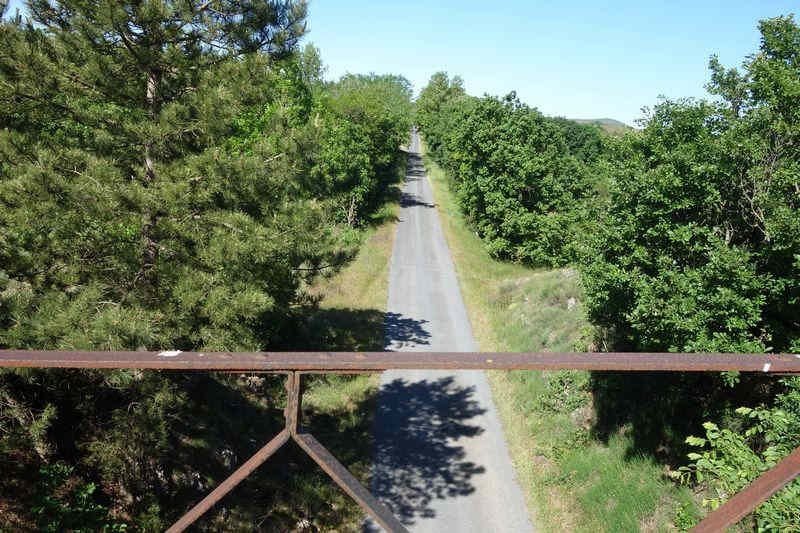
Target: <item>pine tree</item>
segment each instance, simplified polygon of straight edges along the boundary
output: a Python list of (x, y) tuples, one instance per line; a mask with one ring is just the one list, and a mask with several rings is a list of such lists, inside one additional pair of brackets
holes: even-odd
[[(291, 54), (305, 31), (305, 1), (142, 1), (138, 2), (33, 0), (27, 5), (32, 19), (26, 25), (4, 24), (0, 38), (0, 111), (6, 128), (0, 134), (0, 206), (0, 223), (6, 231), (0, 245), (6, 288), (3, 303), (15, 325), (0, 333), (0, 345), (62, 347), (126, 348), (168, 346), (255, 350), (268, 344), (299, 297), (302, 274), (339, 258), (336, 234), (317, 204), (294, 186), (307, 173), (299, 145), (269, 137), (243, 155), (228, 144), (245, 112), (281, 95), (277, 62)], [(270, 126), (277, 135), (294, 124), (276, 119)]]
[[(405, 80), (368, 80), (359, 85), (325, 84), (318, 52), (310, 47), (300, 59), (294, 51), (305, 30), (306, 2), (249, 0), (190, 1), (32, 0), (26, 9), (32, 19), (0, 21), (0, 348), (260, 350), (289, 344), (312, 301), (301, 289), (321, 272), (330, 272), (352, 256), (359, 235), (344, 223), (340, 206), (358, 194), (363, 201), (353, 219), (369, 214), (386, 183), (377, 177), (395, 163), (409, 127), (410, 92)], [(266, 379), (256, 394), (234, 376), (121, 371), (0, 370), (0, 471), (26, 468), (23, 485), (45, 504), (32, 506), (4, 492), (11, 485), (0, 479), (0, 499), (12, 501), (41, 529), (110, 529), (109, 510), (123, 515), (139, 531), (161, 531), (204, 492), (197, 479), (220, 481), (228, 470), (218, 462), (220, 448), (244, 457), (283, 421), (262, 403), (279, 394)], [(264, 502), (250, 497), (240, 509), (252, 521), (265, 510)], [(85, 493), (89, 508), (70, 504), (71, 493)], [(279, 495), (265, 507), (288, 509), (292, 506)], [(289, 528), (290, 512), (277, 528)], [(300, 479), (297, 484), (313, 487), (319, 483)]]

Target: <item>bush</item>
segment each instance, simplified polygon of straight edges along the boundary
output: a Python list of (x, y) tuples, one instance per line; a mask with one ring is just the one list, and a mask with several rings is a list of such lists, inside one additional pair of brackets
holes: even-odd
[(126, 524), (114, 521), (109, 515), (108, 508), (95, 502), (95, 493), (98, 487), (93, 483), (86, 483), (71, 478), (73, 474), (73, 468), (63, 463), (41, 466), (37, 493), (31, 509), (37, 520), (39, 531), (50, 533), (55, 533), (67, 530), (77, 533), (90, 532), (120, 532), (128, 530)]
[[(685, 483), (696, 482), (706, 487), (707, 493), (703, 500), (704, 507), (715, 509), (733, 495), (747, 486), (757, 477), (772, 467), (782, 458), (800, 445), (800, 378), (792, 378), (782, 381), (784, 390), (777, 395), (774, 405), (770, 407), (763, 406), (754, 408), (742, 407), (736, 410), (743, 428), (735, 432), (728, 429), (721, 429), (712, 422), (705, 423), (705, 438), (690, 436), (686, 442), (699, 450), (687, 455), (692, 462), (688, 467), (681, 467), (672, 475)], [(800, 480), (794, 480), (756, 509), (754, 516), (758, 531), (800, 531)]]

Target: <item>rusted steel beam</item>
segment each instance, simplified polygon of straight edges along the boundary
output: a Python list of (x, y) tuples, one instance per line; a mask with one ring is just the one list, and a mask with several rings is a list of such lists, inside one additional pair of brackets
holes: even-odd
[(287, 378), (286, 389), (287, 387), (287, 405), (285, 411), (286, 429), (292, 436), (297, 433), (301, 419), (302, 383), (302, 375), (297, 372), (290, 372)]
[(711, 513), (707, 517), (691, 530), (691, 533), (713, 533), (722, 532), (739, 521), (751, 512), (759, 505), (786, 485), (800, 474), (800, 446), (794, 451), (752, 482), (749, 486), (736, 494), (720, 507)]
[(257, 352), (253, 353), (164, 351), (158, 352), (90, 352), (0, 350), (0, 367), (123, 368), (186, 370), (255, 371), (299, 371), (310, 372), (349, 371), (380, 371), (388, 369), (530, 369), (534, 370), (575, 369), (617, 371), (733, 371), (793, 374), (800, 373), (800, 356), (791, 354), (687, 354), (665, 353), (522, 353), (408, 352)]
[(288, 431), (284, 429), (218, 486), (168, 529), (166, 533), (177, 533), (183, 531), (192, 524), (244, 479), (279, 449), (291, 438)]
[(392, 513), (389, 509), (382, 504), (316, 439), (310, 433), (296, 433), (293, 438), (320, 467), (388, 533), (407, 533), (407, 529), (403, 525)]
[(393, 515), (389, 509), (384, 506), (340, 463), (310, 434), (300, 432), (302, 389), (302, 374), (298, 372), (288, 372), (286, 387), (287, 391), (287, 404), (285, 410), (286, 428), (282, 431), (193, 508), (167, 530), (167, 533), (176, 533), (184, 531), (254, 470), (292, 437), (308, 455), (368, 513), (389, 533), (407, 533), (406, 529)]

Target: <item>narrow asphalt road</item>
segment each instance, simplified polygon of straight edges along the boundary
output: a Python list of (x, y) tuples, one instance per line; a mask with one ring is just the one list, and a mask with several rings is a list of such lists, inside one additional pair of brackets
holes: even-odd
[[(480, 371), (419, 371), (388, 371), (383, 374), (378, 401), (375, 431), (376, 443), (372, 490), (412, 532), (533, 532), (516, 478), (485, 374)], [(385, 349), (393, 351), (477, 351), (461, 296), (452, 260), (440, 224), (419, 152), (419, 137), (414, 131), (410, 148), (408, 171), (402, 195), (400, 216), (390, 269), (388, 310), (385, 321)], [(380, 531), (374, 523), (367, 523), (366, 531)]]

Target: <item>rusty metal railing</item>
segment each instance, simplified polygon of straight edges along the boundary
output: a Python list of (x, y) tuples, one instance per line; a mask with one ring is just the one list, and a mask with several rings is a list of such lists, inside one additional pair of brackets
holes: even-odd
[[(759, 372), (770, 374), (800, 374), (800, 354), (690, 354), (664, 353), (490, 353), (338, 352), (258, 352), (252, 353), (163, 351), (159, 352), (88, 352), (0, 350), (0, 367), (79, 368), (129, 368), (191, 371), (270, 372), (287, 374), (286, 427), (166, 531), (173, 533), (182, 532), (286, 443), (292, 439), (349, 495), (389, 533), (407, 532), (402, 523), (361, 484), (314, 436), (303, 428), (301, 422), (302, 376), (308, 373), (340, 373), (380, 372), (391, 369), (519, 369), (538, 370), (577, 369), (603, 371), (678, 371), (697, 372), (720, 371)], [(741, 519), (800, 474), (800, 447), (710, 514), (691, 531), (698, 533), (721, 532)]]

